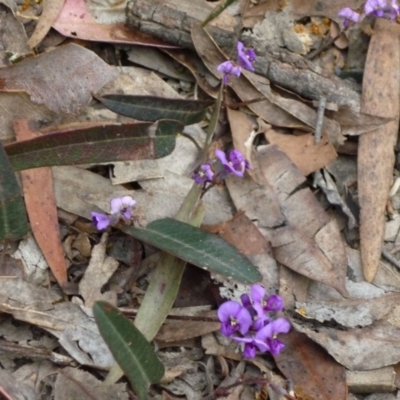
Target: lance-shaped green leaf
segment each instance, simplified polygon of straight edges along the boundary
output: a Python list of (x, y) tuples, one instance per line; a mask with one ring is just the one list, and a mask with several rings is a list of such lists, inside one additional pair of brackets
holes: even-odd
[(0, 241), (7, 240), (15, 240), (24, 236), (28, 231), (28, 224), (23, 200), (20, 188), (15, 176), (15, 174), (10, 164), (2, 145), (0, 143)]
[(220, 237), (211, 233), (177, 220), (167, 218), (154, 221), (145, 228), (138, 228), (130, 226), (124, 226), (121, 229), (134, 237), (150, 244), (186, 261), (204, 269), (226, 276), (243, 283), (253, 283), (261, 280), (261, 275), (257, 268), (243, 255), (233, 246)]
[(20, 170), (45, 166), (68, 165), (117, 161), (152, 159), (164, 157), (172, 152), (175, 146), (176, 134), (182, 131), (183, 125), (177, 120), (162, 120), (153, 123), (105, 124), (46, 134), (30, 140), (15, 142), (5, 146), (5, 150), (14, 169), (18, 171)]
[(117, 309), (105, 302), (99, 300), (93, 307), (93, 313), (101, 335), (108, 346), (115, 359), (130, 382), (139, 399), (147, 399), (149, 388), (151, 384), (159, 382), (164, 374), (164, 367), (157, 357), (152, 346), (145, 338), (139, 330)]
[(187, 99), (166, 98), (146, 96), (122, 95), (105, 95), (105, 96), (97, 98), (104, 106), (116, 113), (143, 121), (156, 121), (160, 119), (173, 119), (181, 121), (185, 126), (199, 122), (203, 119), (208, 107), (213, 104), (213, 101), (185, 100)]

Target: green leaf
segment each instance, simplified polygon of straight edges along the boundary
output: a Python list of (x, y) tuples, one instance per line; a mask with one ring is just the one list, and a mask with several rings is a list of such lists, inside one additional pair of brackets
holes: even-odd
[(93, 307), (93, 313), (100, 332), (104, 340), (108, 346), (115, 359), (129, 380), (139, 399), (147, 399), (148, 391), (151, 384), (159, 382), (164, 374), (164, 367), (157, 357), (151, 345), (129, 319), (123, 316), (121, 312), (110, 304), (102, 301), (97, 301)]
[(174, 119), (180, 121), (185, 125), (189, 125), (199, 122), (203, 119), (208, 107), (213, 104), (213, 101), (207, 101), (191, 100), (171, 98), (165, 98), (146, 96), (120, 95), (105, 95), (105, 96), (97, 98), (104, 106), (116, 113), (130, 117), (142, 121), (156, 121), (160, 119)]
[(153, 123), (106, 124), (47, 134), (38, 137), (30, 140), (15, 142), (5, 146), (5, 150), (13, 167), (16, 171), (44, 166), (69, 165), (117, 161), (152, 159), (164, 157), (172, 152), (175, 146), (176, 134), (182, 131), (183, 125), (177, 120), (161, 120)]
[(14, 240), (19, 239), (25, 235), (28, 231), (28, 225), (25, 208), (20, 188), (15, 176), (15, 174), (10, 164), (2, 145), (0, 143), (0, 241), (7, 240)]
[(167, 218), (152, 222), (145, 228), (138, 228), (130, 226), (125, 226), (120, 229), (136, 238), (148, 243), (190, 263), (202, 268), (231, 278), (244, 283), (253, 283), (261, 280), (261, 275), (257, 268), (243, 255), (234, 247), (218, 236), (185, 223), (174, 219)]
[(207, 24), (220, 15), (226, 8), (232, 4), (235, 0), (225, 0), (220, 4), (214, 8), (214, 9), (207, 17), (202, 23), (201, 26), (202, 27), (204, 28)]

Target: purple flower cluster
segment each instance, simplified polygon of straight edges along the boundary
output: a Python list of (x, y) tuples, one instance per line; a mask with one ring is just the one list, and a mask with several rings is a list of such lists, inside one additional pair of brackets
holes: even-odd
[(283, 309), (283, 302), (281, 296), (275, 295), (267, 297), (265, 289), (263, 286), (257, 284), (252, 286), (250, 290), (251, 296), (244, 294), (241, 297), (241, 303), (234, 301), (228, 301), (222, 304), (218, 310), (218, 317), (221, 323), (221, 333), (244, 345), (243, 355), (247, 358), (254, 358), (258, 349), (261, 352), (269, 352), (273, 355), (279, 354), (285, 346), (283, 343), (276, 338), (279, 333), (287, 333), (290, 329), (290, 322), (284, 318), (278, 318), (273, 320), (269, 313), (280, 311)]
[(256, 59), (256, 55), (253, 49), (249, 48), (245, 48), (244, 44), (241, 42), (237, 42), (237, 64), (232, 61), (226, 61), (220, 64), (217, 68), (218, 71), (223, 73), (222, 81), (224, 85), (228, 85), (229, 76), (232, 75), (239, 77), (241, 74), (241, 68), (248, 69), (246, 70), (254, 71), (253, 63), (254, 63)]
[[(393, 21), (400, 15), (400, 9), (397, 0), (391, 0), (390, 5), (387, 4), (387, 0), (367, 0), (364, 6), (364, 14), (367, 16), (372, 16), (389, 19)], [(345, 7), (339, 11), (338, 16), (344, 18), (344, 27), (346, 28), (350, 26), (351, 24), (360, 22), (362, 15), (348, 7)]]
[(230, 151), (228, 158), (222, 150), (217, 149), (215, 152), (216, 160), (212, 162), (211, 161), (201, 165), (198, 171), (191, 176), (197, 184), (212, 183), (218, 183), (225, 179), (229, 174), (233, 174), (239, 177), (243, 177), (246, 169), (250, 169), (250, 165), (239, 150), (234, 150)]
[(122, 197), (113, 198), (110, 203), (111, 215), (94, 212), (91, 212), (92, 217), (92, 221), (95, 226), (98, 230), (103, 230), (107, 228), (107, 227), (116, 223), (120, 220), (129, 221), (132, 216), (132, 211), (136, 204), (136, 201), (130, 196), (124, 196)]

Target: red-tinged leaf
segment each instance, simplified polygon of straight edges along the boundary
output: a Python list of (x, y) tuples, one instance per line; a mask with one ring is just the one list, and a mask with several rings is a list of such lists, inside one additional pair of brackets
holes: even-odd
[[(60, 230), (58, 222), (58, 217), (51, 170), (48, 166), (31, 170), (23, 171), (21, 173), (25, 203), (29, 218), (32, 231), (35, 238), (54, 276), (61, 287), (65, 286), (67, 279), (66, 265), (63, 250), (61, 245)], [(14, 124), (14, 127), (17, 139), (22, 140), (26, 140), (37, 136), (30, 130), (27, 121), (19, 121)]]
[[(153, 159), (163, 157), (171, 153), (175, 146), (175, 135), (183, 129), (183, 125), (177, 121), (162, 120), (155, 123), (131, 123), (122, 125), (114, 123), (99, 123), (81, 124), (73, 127), (67, 126), (58, 131), (20, 142), (12, 143), (4, 147), (15, 170), (20, 170), (45, 166), (68, 165), (114, 161)], [(38, 131), (33, 122), (25, 126), (27, 130)]]
[(306, 399), (333, 400), (346, 400), (348, 391), (346, 383), (345, 368), (333, 359), (325, 350), (302, 333), (297, 332), (293, 329), (287, 334), (283, 335), (279, 335), (279, 340), (285, 343), (285, 348), (279, 355), (275, 357), (278, 367), (286, 377), (294, 382), (296, 394)]
[(87, 7), (85, 0), (65, 0), (64, 6), (53, 26), (53, 28), (66, 37), (77, 38), (90, 41), (116, 43), (139, 44), (164, 48), (176, 48), (176, 46), (166, 43), (161, 40), (141, 32), (132, 28), (128, 28), (124, 23), (106, 23), (100, 24), (90, 13)]

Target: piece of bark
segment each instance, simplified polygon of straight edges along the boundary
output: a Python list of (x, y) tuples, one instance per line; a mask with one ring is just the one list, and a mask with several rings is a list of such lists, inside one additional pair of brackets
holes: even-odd
[[(322, 95), (330, 102), (347, 105), (358, 112), (360, 105), (359, 85), (341, 79), (335, 76), (326, 76), (312, 71), (311, 63), (302, 57), (284, 49), (267, 47), (264, 42), (259, 48), (255, 42), (255, 50), (258, 56), (255, 66), (255, 72), (260, 75), (265, 76), (273, 82), (307, 98), (318, 100)], [(143, 32), (162, 39), (173, 44), (192, 49), (194, 48), (190, 35), (190, 28), (196, 24), (200, 24), (214, 7), (211, 3), (202, 0), (198, 0), (194, 3), (189, 3), (185, 0), (134, 0), (128, 2), (126, 11), (127, 25)], [(240, 28), (239, 16), (234, 15), (234, 8), (229, 7), (217, 18), (207, 25), (207, 30), (218, 45), (229, 53), (234, 49), (237, 36), (236, 30)]]
[(379, 263), (385, 228), (384, 224), (385, 220), (384, 214), (391, 184), (394, 164), (394, 147), (396, 143), (398, 129), (400, 105), (399, 98), (400, 88), (399, 79), (400, 57), (399, 49), (400, 43), (400, 26), (383, 19), (377, 19), (369, 47), (364, 75), (361, 111), (365, 113), (380, 117), (391, 118), (391, 121), (374, 131), (360, 136), (358, 152), (358, 183), (360, 211), (360, 228), (361, 254), (365, 279), (370, 282), (374, 279)]

